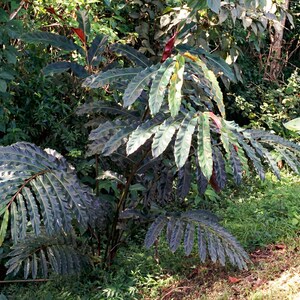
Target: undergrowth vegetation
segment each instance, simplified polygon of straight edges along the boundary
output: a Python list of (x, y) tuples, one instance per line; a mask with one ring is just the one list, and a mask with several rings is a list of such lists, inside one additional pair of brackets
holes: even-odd
[[(3, 289), (3, 293), (11, 299), (60, 299), (160, 299), (162, 290), (187, 277), (196, 269), (200, 267), (198, 258), (195, 254), (188, 257), (184, 257), (184, 249), (180, 249), (179, 253), (170, 255), (166, 244), (163, 240), (156, 250), (141, 249), (140, 244), (143, 239), (142, 232), (119, 251), (113, 265), (110, 270), (106, 271), (96, 266), (92, 272), (74, 277), (52, 277), (50, 282), (44, 283), (26, 284), (26, 286), (17, 285), (7, 286)], [(290, 247), (297, 247), (297, 242), (300, 233), (299, 229), (300, 213), (299, 204), (300, 178), (286, 172), (280, 182), (269, 173), (265, 182), (259, 184), (257, 180), (247, 181), (247, 189), (234, 189), (224, 192), (220, 195), (221, 201), (213, 205), (213, 209), (221, 219), (221, 223), (225, 225), (233, 235), (237, 236), (239, 240), (249, 253), (255, 249), (262, 249), (269, 244), (286, 244)], [(236, 272), (235, 268), (229, 266), (225, 268), (230, 272)], [(255, 266), (249, 267), (255, 270)]]

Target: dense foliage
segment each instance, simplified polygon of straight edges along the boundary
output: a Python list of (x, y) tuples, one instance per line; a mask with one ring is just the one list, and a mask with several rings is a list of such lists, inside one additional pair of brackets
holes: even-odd
[[(248, 256), (233, 236), (219, 224), (219, 219), (191, 196), (196, 192), (198, 198), (208, 197), (207, 191), (221, 192), (228, 184), (240, 185), (244, 177), (256, 172), (263, 181), (268, 166), (279, 179), (278, 155), (294, 172), (299, 173), (300, 145), (258, 127), (264, 126), (282, 134), (282, 122), (299, 116), (299, 76), (296, 68), (287, 83), (274, 90), (265, 84), (259, 89), (246, 86), (255, 79), (249, 75), (244, 79), (237, 58), (243, 52), (239, 44), (253, 43), (257, 49), (267, 39), (264, 35), (268, 27), (272, 31), (285, 17), (294, 26), (291, 15), (278, 4), (264, 0), (256, 6), (251, 2), (189, 1), (185, 3), (154, 2), (145, 0), (128, 2), (116, 1), (100, 6), (78, 2), (79, 10), (72, 6), (54, 8), (43, 2), (29, 4), (6, 1), (2, 8), (1, 51), (0, 93), (3, 103), (0, 114), (2, 120), (0, 158), (1, 215), (0, 242), (12, 246), (13, 251), (6, 252), (8, 272), (16, 274), (23, 265), (25, 277), (47, 276), (49, 268), (60, 274), (71, 273), (92, 262), (84, 257), (97, 253), (104, 265), (110, 265), (120, 246), (132, 238), (137, 229), (151, 223), (145, 238), (145, 247), (155, 245), (164, 232), (171, 252), (176, 252), (182, 240), (187, 256), (192, 252), (196, 238), (200, 259), (203, 263), (207, 257), (224, 265), (227, 260), (241, 269), (247, 269)], [(236, 118), (237, 122), (257, 127), (245, 130), (233, 121), (226, 120), (226, 115), (234, 118), (239, 111), (244, 112)], [(83, 247), (82, 239), (89, 240), (89, 247)], [(55, 20), (59, 26), (58, 30), (50, 23)], [(263, 93), (263, 98), (259, 101), (254, 97)], [(64, 156), (78, 169), (77, 173)], [(36, 23), (30, 18), (36, 16)]]

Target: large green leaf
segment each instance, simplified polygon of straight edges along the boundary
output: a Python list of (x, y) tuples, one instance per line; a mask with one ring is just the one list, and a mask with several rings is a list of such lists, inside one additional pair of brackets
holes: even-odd
[(213, 167), (212, 150), (211, 144), (210, 129), (209, 118), (207, 114), (206, 113), (202, 113), (199, 117), (198, 122), (198, 149), (197, 147), (199, 165), (204, 176), (209, 180), (212, 174)]
[(101, 124), (95, 129), (90, 132), (89, 139), (92, 143), (88, 145), (88, 150), (86, 155), (89, 156), (96, 154), (108, 155), (117, 150), (120, 145), (125, 141), (125, 137), (129, 134), (130, 130), (126, 134), (122, 129), (129, 130), (128, 125), (127, 123), (118, 118), (114, 119), (116, 120), (106, 122)]
[(175, 143), (174, 150), (175, 162), (176, 164), (179, 169), (184, 166), (185, 163), (189, 155), (191, 145), (192, 137), (193, 134), (197, 123), (197, 119), (194, 112), (189, 112), (186, 116), (182, 122), (177, 133)]
[(110, 46), (110, 50), (119, 54), (121, 54), (125, 56), (133, 62), (138, 66), (140, 66), (144, 68), (148, 67), (152, 65), (152, 62), (145, 56), (140, 52), (133, 48), (127, 45), (120, 44), (116, 43), (116, 44)]
[(283, 124), (286, 128), (290, 130), (299, 132), (300, 134), (300, 117), (299, 117), (297, 118), (296, 118), (288, 122)]
[(108, 42), (108, 37), (103, 35), (99, 34), (94, 39), (88, 51), (88, 63), (93, 66), (96, 66), (100, 62), (102, 57), (101, 56)]
[(71, 69), (74, 73), (77, 76), (83, 78), (87, 76), (88, 74), (83, 66), (79, 65), (80, 64), (64, 61), (60, 61), (62, 62), (58, 62), (52, 63), (43, 68), (42, 71), (45, 76), (57, 74), (62, 73)]
[(152, 119), (147, 121), (139, 126), (138, 126), (136, 130), (132, 132), (127, 143), (127, 145), (126, 149), (127, 155), (129, 155), (133, 153), (149, 139), (158, 129), (158, 122), (160, 122), (156, 119)]
[(178, 128), (178, 124), (172, 119), (167, 119), (159, 126), (154, 136), (152, 146), (152, 154), (154, 158), (155, 158), (162, 154), (165, 150), (171, 141), (177, 128)]
[(194, 55), (197, 55), (204, 58), (210, 68), (217, 74), (223, 75), (230, 79), (231, 81), (236, 82), (236, 77), (234, 72), (229, 64), (223, 59), (219, 56), (212, 54), (208, 52), (202, 48), (197, 48), (190, 46), (186, 44), (182, 44), (184, 45), (179, 45), (175, 48), (179, 49), (182, 52), (188, 52)]
[(42, 43), (46, 45), (50, 44), (51, 45), (58, 48), (68, 51), (74, 51), (76, 50), (82, 52), (82, 48), (75, 44), (75, 43), (64, 36), (58, 35), (53, 33), (38, 31), (36, 32), (27, 33), (21, 36), (21, 39), (27, 42), (32, 43)]
[(174, 72), (175, 64), (173, 59), (169, 58), (162, 64), (157, 73), (152, 83), (149, 95), (149, 107), (152, 115), (154, 115), (159, 112), (161, 105), (162, 105), (164, 96), (172, 74)]
[(98, 88), (117, 81), (120, 80), (126, 79), (130, 79), (137, 75), (142, 69), (141, 67), (136, 67), (138, 68), (128, 68), (112, 69), (105, 72), (101, 72), (98, 74), (87, 77), (83, 83), (83, 86), (93, 88)]
[(225, 107), (223, 101), (223, 95), (216, 77), (214, 73), (210, 70), (207, 68), (206, 64), (199, 59), (197, 59), (196, 62), (201, 68), (205, 77), (205, 78), (209, 80), (211, 84), (212, 94), (213, 92), (213, 98), (217, 105), (220, 112), (223, 118), (224, 117), (225, 119)]
[(220, 9), (221, 4), (221, 0), (207, 0), (207, 4), (210, 9), (214, 12), (218, 14)]
[(181, 91), (183, 83), (183, 75), (184, 71), (185, 61), (184, 57), (180, 55), (177, 55), (175, 65), (174, 72), (172, 76), (171, 75), (169, 90), (168, 100), (170, 112), (171, 112), (171, 116), (174, 117), (178, 114), (180, 108), (182, 95)]
[[(114, 102), (105, 100), (106, 101), (96, 100), (98, 101), (91, 102), (87, 102), (82, 105), (77, 109), (76, 114), (80, 115), (90, 114), (88, 115), (103, 113), (111, 115), (123, 116), (129, 118), (130, 120), (134, 119), (135, 121), (138, 117), (133, 112), (123, 108), (122, 106)], [(96, 124), (99, 125), (99, 123)]]
[(111, 154), (116, 151), (119, 147), (127, 141), (127, 138), (132, 131), (133, 131), (133, 127), (132, 126), (128, 126), (126, 127), (121, 129), (108, 140), (104, 147), (102, 151), (103, 156), (107, 156)]
[(77, 14), (77, 20), (79, 24), (79, 28), (83, 31), (85, 38), (86, 40), (86, 38), (90, 33), (91, 26), (89, 20), (89, 15), (87, 11), (85, 10), (78, 10), (76, 14)]
[(143, 70), (139, 73), (131, 80), (126, 89), (123, 96), (124, 107), (127, 107), (134, 103), (138, 97), (139, 97), (143, 90), (149, 83), (150, 81), (157, 72), (158, 68), (159, 68), (160, 64), (158, 64), (147, 68)]

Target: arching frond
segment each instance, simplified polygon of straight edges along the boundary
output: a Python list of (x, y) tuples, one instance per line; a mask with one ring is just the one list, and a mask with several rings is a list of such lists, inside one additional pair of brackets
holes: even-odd
[(8, 215), (10, 219), (11, 233), (12, 237), (15, 242), (26, 237), (27, 230), (30, 225), (35, 235), (39, 235), (41, 226), (44, 226), (47, 234), (53, 234), (62, 230), (69, 233), (73, 226), (71, 221), (75, 218), (82, 228), (86, 228), (91, 215), (89, 211), (91, 205), (93, 201), (93, 196), (87, 187), (82, 185), (77, 178), (74, 168), (59, 154), (53, 150), (48, 149), (44, 150), (30, 143), (18, 143), (5, 147), (0, 147), (0, 179), (1, 197), (0, 201), (1, 211), (4, 215), (1, 236), (3, 240), (6, 230), (3, 229)]
[(7, 274), (17, 275), (22, 268), (23, 270), (25, 280), (29, 277), (35, 278), (40, 277), (47, 278), (51, 272), (61, 275), (68, 275), (78, 273), (82, 270), (92, 265), (91, 262), (85, 254), (81, 253), (76, 244), (73, 235), (56, 234), (55, 236), (40, 235), (39, 237), (29, 236), (25, 239), (14, 245), (11, 252), (7, 256), (9, 259), (6, 264), (7, 269)]

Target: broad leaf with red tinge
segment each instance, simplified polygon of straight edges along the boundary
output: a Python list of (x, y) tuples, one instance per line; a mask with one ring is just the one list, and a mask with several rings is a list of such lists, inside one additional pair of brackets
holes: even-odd
[(168, 41), (165, 46), (161, 61), (162, 62), (163, 62), (168, 58), (169, 58), (171, 54), (174, 47), (176, 38), (178, 33), (178, 31), (175, 31), (175, 33), (173, 35)]
[(85, 35), (82, 29), (78, 28), (71, 27), (71, 29), (79, 38), (84, 45), (86, 41), (86, 39)]

